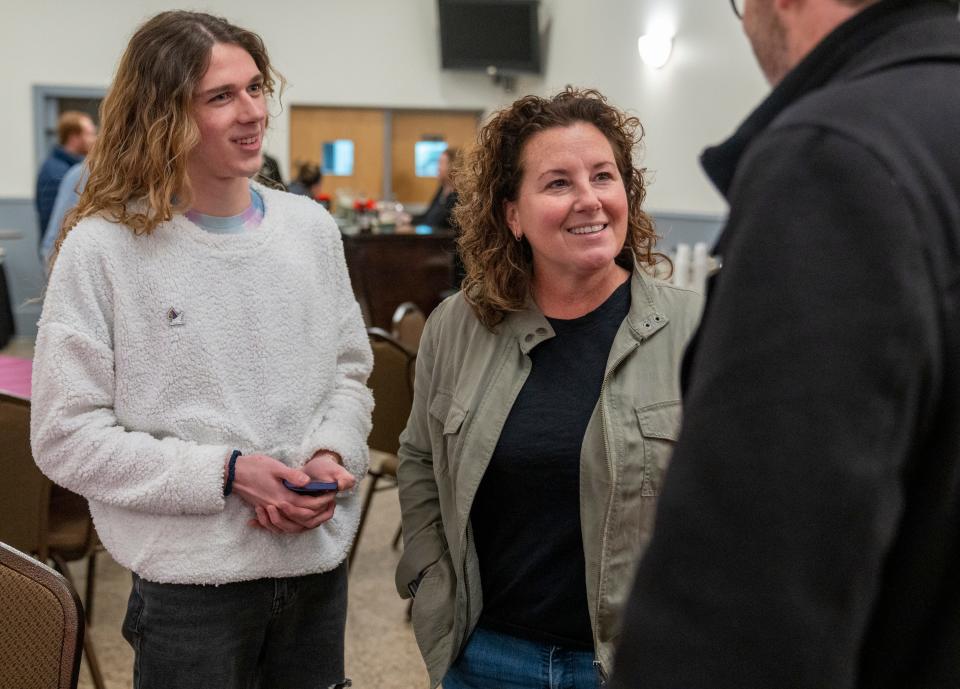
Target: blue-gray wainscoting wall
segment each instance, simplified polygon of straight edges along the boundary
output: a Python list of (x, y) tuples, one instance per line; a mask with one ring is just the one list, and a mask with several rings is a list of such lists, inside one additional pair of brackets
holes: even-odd
[(652, 212), (657, 233), (661, 238), (656, 248), (666, 253), (672, 253), (678, 244), (685, 243), (692, 246), (698, 242), (705, 242), (711, 250), (725, 222), (725, 218), (718, 216), (672, 213), (662, 213)]

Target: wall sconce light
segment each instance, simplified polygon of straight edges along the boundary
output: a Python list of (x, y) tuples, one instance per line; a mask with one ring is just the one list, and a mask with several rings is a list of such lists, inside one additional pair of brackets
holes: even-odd
[(665, 33), (655, 33), (651, 32), (642, 36), (638, 40), (638, 51), (644, 63), (653, 69), (661, 69), (668, 61), (672, 52), (673, 42), (673, 36)]

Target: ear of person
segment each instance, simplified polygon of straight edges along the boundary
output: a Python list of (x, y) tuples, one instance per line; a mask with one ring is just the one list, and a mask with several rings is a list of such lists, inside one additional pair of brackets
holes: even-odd
[(504, 206), (506, 223), (510, 232), (512, 233), (516, 241), (520, 241), (523, 235), (522, 230), (519, 224), (518, 211), (516, 205), (509, 201), (505, 201)]

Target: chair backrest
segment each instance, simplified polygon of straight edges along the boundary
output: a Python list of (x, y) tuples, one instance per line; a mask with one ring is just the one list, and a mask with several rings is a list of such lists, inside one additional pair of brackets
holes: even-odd
[(77, 686), (84, 630), (82, 608), (76, 593), (63, 576), (23, 553), (0, 542), (0, 669), (0, 686), (21, 689), (69, 689)]
[(392, 336), (402, 345), (412, 352), (417, 352), (424, 327), (426, 318), (421, 309), (415, 304), (411, 302), (404, 302), (398, 306), (392, 317)]
[(40, 471), (33, 460), (30, 445), (30, 400), (0, 392), (0, 446), (3, 450), (0, 466), (3, 476), (0, 486), (0, 540), (19, 550), (30, 553), (37, 553), (44, 561), (47, 556), (46, 547), (51, 483)]
[(375, 403), (372, 422), (372, 429), (368, 442), (369, 447), (395, 455), (399, 448), (399, 436), (406, 425), (413, 402), (413, 375), (416, 356), (382, 329), (372, 328), (368, 332), (373, 353), (374, 363), (368, 383), (373, 393)]

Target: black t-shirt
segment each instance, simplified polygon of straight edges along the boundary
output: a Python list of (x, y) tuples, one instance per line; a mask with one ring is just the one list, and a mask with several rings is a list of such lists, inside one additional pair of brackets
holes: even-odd
[(599, 397), (608, 355), (617, 331), (630, 309), (630, 280), (625, 281), (597, 310), (574, 320), (548, 319), (557, 335), (537, 346), (530, 354), (533, 367), (508, 416), (472, 507), (471, 522), (479, 561), (484, 603), (479, 625), (526, 639), (578, 648), (593, 649), (586, 591), (585, 565), (580, 522), (579, 476), (580, 454), (584, 434)]

